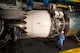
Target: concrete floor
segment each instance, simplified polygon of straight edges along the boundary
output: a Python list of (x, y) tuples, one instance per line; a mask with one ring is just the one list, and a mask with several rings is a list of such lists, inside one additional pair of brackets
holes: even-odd
[[(57, 48), (57, 38), (53, 39), (54, 40), (50, 39), (53, 41), (49, 41), (48, 39), (29, 39), (19, 40), (19, 41), (15, 43), (11, 43), (10, 41), (10, 44), (8, 46), (8, 50), (6, 47), (5, 51), (8, 51), (5, 53), (57, 53), (61, 51)], [(78, 43), (73, 40), (69, 37), (67, 37), (64, 43), (64, 50), (68, 50), (69, 49), (80, 47), (80, 45), (78, 45)], [(1, 53), (1, 52), (0, 51), (0, 53)]]

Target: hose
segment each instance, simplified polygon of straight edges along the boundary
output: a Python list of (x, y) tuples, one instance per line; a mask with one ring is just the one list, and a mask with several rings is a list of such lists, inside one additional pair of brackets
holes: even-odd
[(80, 41), (80, 39), (76, 36), (78, 35), (74, 35), (74, 36), (79, 43)]
[(2, 20), (0, 20), (0, 25), (1, 23), (0, 28), (0, 35), (3, 33), (4, 29), (4, 21)]

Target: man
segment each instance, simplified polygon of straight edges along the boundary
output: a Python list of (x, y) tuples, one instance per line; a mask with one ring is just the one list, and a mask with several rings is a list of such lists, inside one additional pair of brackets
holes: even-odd
[(59, 49), (63, 50), (63, 45), (65, 38), (64, 33), (63, 35), (64, 31), (59, 32), (58, 30), (57, 32), (59, 38), (58, 43), (58, 45)]

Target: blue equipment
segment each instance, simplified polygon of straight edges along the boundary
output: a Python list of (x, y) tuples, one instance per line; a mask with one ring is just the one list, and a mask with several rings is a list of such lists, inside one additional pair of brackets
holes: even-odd
[(45, 7), (48, 7), (49, 1), (50, 0), (43, 0)]
[(27, 4), (27, 9), (29, 10), (33, 8), (33, 0), (26, 0)]

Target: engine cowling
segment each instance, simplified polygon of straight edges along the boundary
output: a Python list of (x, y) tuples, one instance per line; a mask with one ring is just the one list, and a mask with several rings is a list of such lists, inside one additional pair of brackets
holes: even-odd
[(47, 37), (48, 37), (51, 27), (51, 20), (50, 16), (48, 12), (44, 10), (32, 10), (34, 11), (30, 11), (25, 14), (27, 14), (26, 17), (28, 18), (24, 19), (24, 21), (28, 22), (24, 25), (28, 28), (25, 30), (23, 30), (27, 32), (27, 36), (32, 37), (30, 38), (39, 37), (44, 37), (42, 38)]

